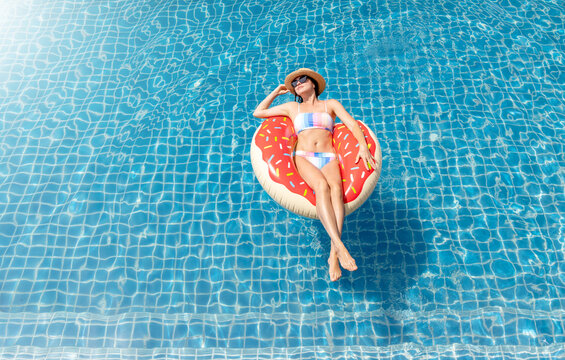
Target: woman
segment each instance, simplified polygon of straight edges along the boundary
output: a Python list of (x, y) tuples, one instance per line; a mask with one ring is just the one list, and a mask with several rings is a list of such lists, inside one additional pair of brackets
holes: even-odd
[[(297, 136), (297, 141), (294, 154), (296, 167), (299, 173), (308, 185), (316, 192), (316, 212), (324, 227), (331, 239), (331, 248), (328, 262), (331, 281), (337, 281), (341, 276), (341, 267), (354, 272), (357, 268), (355, 261), (351, 256), (341, 240), (342, 229), (344, 217), (344, 208), (342, 182), (339, 165), (332, 143), (332, 134), (336, 116), (350, 129), (359, 143), (356, 163), (361, 159), (368, 171), (368, 163), (375, 169), (376, 163), (369, 150), (363, 134), (357, 123), (339, 102), (333, 99), (321, 101), (318, 97), (324, 90), (326, 84), (325, 80), (321, 75), (310, 69), (303, 68), (290, 73), (285, 79), (285, 83), (280, 85), (274, 90), (258, 105), (253, 115), (259, 118), (264, 118), (280, 115), (286, 116), (292, 119)], [(289, 92), (293, 93), (297, 102), (289, 102), (269, 108), (275, 98)]]

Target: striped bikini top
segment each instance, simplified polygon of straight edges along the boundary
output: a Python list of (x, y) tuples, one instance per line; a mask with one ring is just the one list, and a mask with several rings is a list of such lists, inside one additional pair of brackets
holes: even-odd
[(330, 114), (327, 111), (327, 103), (325, 100), (325, 112), (307, 113), (300, 113), (300, 104), (298, 104), (298, 112), (299, 112), (294, 121), (294, 126), (297, 134), (305, 130), (312, 129), (324, 129), (329, 131), (333, 133), (334, 121)]

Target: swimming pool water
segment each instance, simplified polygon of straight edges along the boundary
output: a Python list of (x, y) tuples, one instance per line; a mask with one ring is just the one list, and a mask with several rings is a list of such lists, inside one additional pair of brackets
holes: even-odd
[[(128, 359), (132, 358), (233, 359), (408, 359), (564, 359), (565, 245), (565, 106), (565, 7), (562, 0), (510, 1), (276, 1), (25, 1), (0, 3), (0, 357), (8, 359)], [(360, 269), (331, 284), (326, 270), (330, 243), (320, 223), (292, 215), (269, 198), (254, 177), (248, 155), (251, 137), (260, 121), (250, 116), (257, 104), (293, 69), (305, 66), (319, 70), (329, 83), (323, 98), (338, 98), (356, 119), (361, 119), (375, 131), (383, 148), (383, 170), (375, 192), (361, 208), (345, 219), (343, 238)]]

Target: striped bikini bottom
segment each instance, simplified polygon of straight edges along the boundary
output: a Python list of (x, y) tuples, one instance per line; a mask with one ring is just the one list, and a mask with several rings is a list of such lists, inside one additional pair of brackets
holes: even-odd
[(304, 158), (319, 169), (321, 169), (330, 162), (336, 158), (336, 154), (327, 152), (314, 152), (298, 150), (294, 152), (294, 156), (299, 156)]

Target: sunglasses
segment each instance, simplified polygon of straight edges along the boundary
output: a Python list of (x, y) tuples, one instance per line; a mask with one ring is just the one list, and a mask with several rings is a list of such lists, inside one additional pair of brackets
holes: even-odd
[(303, 75), (299, 77), (291, 82), (292, 87), (296, 87), (297, 86), (300, 81), (300, 83), (304, 83), (308, 80), (308, 76), (307, 75)]

